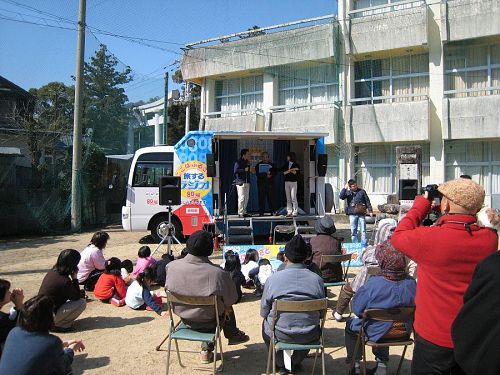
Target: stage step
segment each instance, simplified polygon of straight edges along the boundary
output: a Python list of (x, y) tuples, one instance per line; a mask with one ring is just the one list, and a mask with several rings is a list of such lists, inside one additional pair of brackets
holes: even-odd
[(229, 226), (229, 232), (231, 235), (240, 234), (251, 234), (252, 232), (252, 228), (249, 226)]
[(234, 235), (236, 234), (229, 234), (227, 238), (228, 240), (228, 244), (232, 245), (233, 244), (253, 244), (253, 235), (248, 235), (240, 234)]

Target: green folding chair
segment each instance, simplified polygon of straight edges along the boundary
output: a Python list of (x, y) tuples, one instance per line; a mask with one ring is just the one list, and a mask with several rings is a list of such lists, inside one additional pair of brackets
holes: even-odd
[(341, 286), (341, 291), (346, 284), (348, 280), (347, 276), (349, 271), (350, 263), (352, 258), (352, 254), (343, 254), (341, 255), (323, 255), (321, 256), (319, 268), (321, 269), (323, 265), (328, 264), (335, 264), (340, 263), (342, 267), (342, 280), (337, 282), (324, 283), (325, 288)]
[[(167, 359), (166, 368), (166, 374), (169, 374), (171, 343), (174, 339), (179, 365), (184, 368), (185, 366), (182, 364), (178, 345), (178, 341), (214, 342), (214, 347), (213, 374), (217, 373), (217, 345), (220, 349), (221, 365), (218, 371), (223, 371), (223, 353), (221, 337), (221, 325), (220, 325), (218, 308), (216, 296), (202, 297), (197, 297), (183, 296), (166, 291), (168, 311), (170, 319), (170, 325), (168, 339)], [(200, 332), (190, 328), (180, 321), (174, 325), (173, 310), (174, 305), (191, 306), (214, 306), (216, 319), (216, 327), (213, 332)]]
[[(328, 302), (327, 298), (321, 299), (298, 301), (275, 300), (273, 304), (273, 309), (274, 313), (272, 322), (266, 374), (269, 375), (270, 371), (271, 358), (272, 356), (273, 374), (276, 374), (276, 351), (283, 350), (316, 350), (314, 358), (314, 362), (312, 372), (313, 375), (319, 351), (321, 351), (322, 363), (322, 374), (325, 375), (325, 358), (324, 351), (323, 330)], [(320, 331), (319, 341), (307, 344), (287, 343), (277, 340), (275, 334), (275, 327), (276, 323), (279, 318), (279, 314), (285, 312), (289, 313), (308, 312), (320, 312), (320, 321), (319, 323)]]

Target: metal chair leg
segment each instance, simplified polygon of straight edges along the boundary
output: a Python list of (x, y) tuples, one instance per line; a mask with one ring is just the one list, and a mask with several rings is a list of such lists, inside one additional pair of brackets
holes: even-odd
[(223, 351), (222, 342), (220, 332), (219, 333), (218, 342), (219, 344), (221, 360), (221, 366), (220, 366), (218, 371), (221, 372), (222, 372), (224, 368), (224, 364)]
[(352, 355), (349, 371), (351, 372), (353, 369), (355, 365), (356, 359), (356, 354), (360, 344), (361, 340), (361, 337), (359, 332), (358, 335), (355, 346), (354, 351), (354, 352)]
[(362, 344), (362, 360), (363, 364), (362, 367), (362, 371), (363, 375), (367, 375), (366, 355), (366, 347), (365, 342), (363, 337)]
[(168, 338), (167, 355), (166, 373), (166, 375), (170, 374), (169, 373), (170, 358), (171, 346), (171, 336), (170, 334)]
[(273, 340), (272, 348), (273, 362), (273, 375), (276, 375), (276, 352), (275, 348), (274, 339)]
[(216, 375), (217, 369), (216, 365), (217, 361), (217, 335), (215, 336), (214, 349), (213, 367), (213, 375)]
[(266, 375), (269, 375), (270, 371), (271, 360), (272, 354), (272, 345), (270, 342), (268, 353), (268, 358), (267, 362)]
[(400, 374), (400, 370), (401, 370), (405, 355), (407, 348), (407, 347), (405, 344), (403, 352), (400, 359), (396, 375), (399, 375)]
[(321, 349), (322, 355), (322, 375), (325, 375), (326, 374), (325, 361), (325, 354), (324, 347), (323, 344)]
[(316, 349), (315, 355), (314, 357), (314, 361), (312, 370), (312, 374), (314, 374), (316, 364), (318, 355), (319, 349)]
[(182, 363), (180, 353), (178, 344), (178, 340), (174, 340), (175, 348), (176, 346), (176, 351), (178, 359), (179, 365), (184, 368), (185, 367)]

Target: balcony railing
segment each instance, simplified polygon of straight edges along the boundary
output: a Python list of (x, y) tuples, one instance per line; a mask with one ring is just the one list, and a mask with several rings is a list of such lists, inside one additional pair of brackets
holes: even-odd
[(426, 4), (424, 0), (407, 0), (405, 1), (400, 1), (364, 8), (352, 10), (348, 12), (351, 18), (356, 18), (386, 13), (401, 10), (415, 8), (422, 6)]
[[(419, 100), (428, 100), (428, 94), (413, 93), (413, 94), (392, 95), (384, 96), (369, 97), (359, 98), (354, 98), (349, 100), (349, 103), (353, 105), (371, 104), (390, 103), (396, 102), (393, 100), (408, 98), (414, 99), (415, 98), (420, 98)], [(417, 101), (416, 99), (412, 101)]]
[[(490, 93), (484, 95), (489, 95), (500, 94), (500, 86), (493, 86), (495, 87), (474, 88), (466, 89), (448, 90), (444, 91), (444, 93), (445, 97), (449, 97), (453, 95), (461, 94), (465, 94), (465, 98), (471, 96), (470, 93), (484, 92), (488, 92)], [(497, 93), (492, 92), (497, 90)]]
[(326, 101), (324, 102), (303, 103), (299, 104), (279, 105), (270, 107), (271, 112), (281, 112), (297, 110), (306, 109), (313, 109), (313, 107), (329, 108), (334, 107), (339, 109), (339, 101)]
[(255, 114), (264, 115), (262, 109), (256, 108), (251, 108), (249, 109), (240, 109), (224, 111), (208, 112), (205, 114), (205, 118), (218, 118), (229, 117), (242, 116)]

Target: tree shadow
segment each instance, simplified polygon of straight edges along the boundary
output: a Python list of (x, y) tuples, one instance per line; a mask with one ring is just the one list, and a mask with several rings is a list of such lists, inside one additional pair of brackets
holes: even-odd
[(75, 323), (77, 329), (82, 331), (87, 330), (92, 330), (112, 328), (121, 328), (126, 326), (140, 324), (149, 322), (155, 319), (154, 317), (142, 316), (131, 318), (112, 317), (106, 316), (97, 316), (95, 317), (88, 317), (77, 320)]
[(9, 271), (5, 271), (7, 272), (2, 271), (2, 275), (8, 275), (10, 276), (27, 274), (46, 273), (51, 269), (33, 269), (31, 270), (27, 270)]
[(89, 370), (97, 369), (106, 366), (110, 363), (110, 358), (106, 356), (96, 357), (88, 357), (88, 353), (79, 354), (75, 355), (75, 359), (73, 363), (72, 370), (74, 375), (79, 375), (83, 374)]
[(49, 245), (56, 244), (62, 241), (67, 242), (78, 242), (78, 238), (76, 236), (73, 238), (68, 238), (68, 235), (53, 235), (55, 236), (46, 235), (42, 236), (38, 235), (21, 235), (18, 237), (12, 237), (4, 238), (0, 240), (0, 251), (23, 249), (24, 248), (36, 248)]

